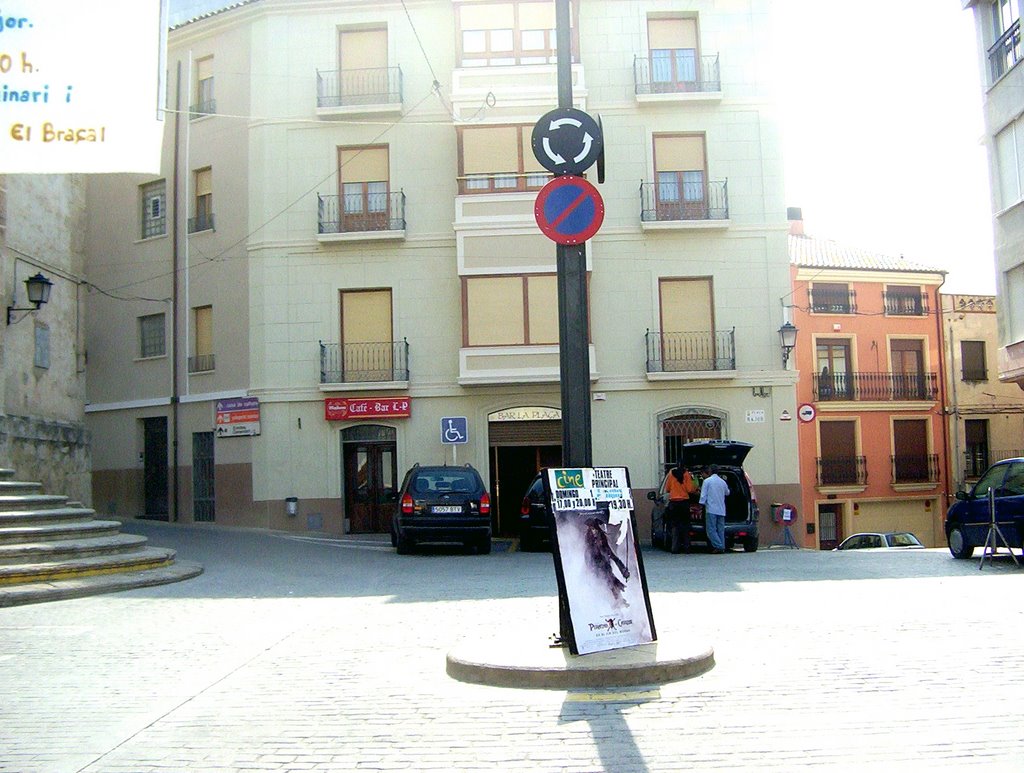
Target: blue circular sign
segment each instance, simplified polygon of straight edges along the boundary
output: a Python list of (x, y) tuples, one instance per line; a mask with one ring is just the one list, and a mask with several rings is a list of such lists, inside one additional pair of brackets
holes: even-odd
[(595, 187), (584, 178), (570, 175), (558, 177), (547, 183), (538, 194), (535, 205), (535, 219), (543, 233), (558, 244), (575, 245), (590, 239), (599, 229), (604, 219), (604, 204), (600, 194)]

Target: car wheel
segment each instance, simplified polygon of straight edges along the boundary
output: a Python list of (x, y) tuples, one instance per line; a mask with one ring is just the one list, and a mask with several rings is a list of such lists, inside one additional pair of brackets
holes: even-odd
[(396, 537), (396, 550), (399, 555), (406, 555), (411, 553), (415, 544), (410, 538), (406, 537), (399, 532)]
[(476, 552), (481, 555), (489, 554), (491, 551), (492, 542), (490, 537), (486, 537), (480, 539), (476, 544)]
[(393, 527), (390, 533), (391, 545), (393, 547), (397, 547), (398, 542), (394, 528)]
[(538, 549), (538, 543), (529, 532), (524, 532), (520, 538), (520, 550), (523, 552), (536, 552)]
[(744, 551), (749, 553), (757, 551), (758, 547), (758, 538), (747, 538), (743, 544)]
[(972, 557), (974, 552), (975, 547), (969, 540), (966, 535), (960, 527), (954, 527), (950, 532), (948, 536), (948, 541), (949, 549), (953, 557), (959, 559), (968, 559)]

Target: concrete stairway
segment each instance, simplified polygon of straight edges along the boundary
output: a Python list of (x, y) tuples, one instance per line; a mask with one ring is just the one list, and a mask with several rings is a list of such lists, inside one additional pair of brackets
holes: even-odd
[(0, 468), (0, 607), (90, 595), (179, 581), (202, 573), (201, 565), (175, 561), (175, 550), (148, 546), (145, 537), (120, 533), (120, 522), (96, 520), (94, 510), (67, 501), (67, 497), (41, 493), (41, 483), (14, 481), (15, 470)]

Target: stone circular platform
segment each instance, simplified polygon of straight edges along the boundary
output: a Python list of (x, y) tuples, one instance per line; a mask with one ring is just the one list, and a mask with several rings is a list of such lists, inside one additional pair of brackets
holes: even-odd
[(549, 647), (550, 637), (539, 634), (532, 636), (516, 635), (494, 639), (468, 640), (459, 644), (448, 654), (446, 670), (449, 676), (460, 681), (499, 687), (557, 689), (603, 687), (620, 687), (661, 684), (691, 678), (710, 670), (714, 665), (714, 649), (708, 644), (675, 636), (649, 644), (576, 656), (572, 655), (566, 647)]

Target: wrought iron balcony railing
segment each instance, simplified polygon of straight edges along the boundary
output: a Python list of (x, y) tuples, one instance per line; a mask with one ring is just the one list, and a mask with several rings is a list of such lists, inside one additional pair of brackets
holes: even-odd
[(214, 230), (214, 217), (213, 213), (203, 213), (188, 219), (187, 228), (188, 226), (188, 233), (195, 233), (208, 230)]
[(333, 234), (384, 231), (404, 231), (406, 226), (405, 213), (405, 195), (403, 191), (389, 193), (344, 195), (318, 195), (318, 234)]
[(813, 313), (828, 314), (853, 314), (857, 311), (855, 290), (841, 290), (818, 288), (811, 288), (809, 292), (810, 308)]
[(818, 374), (813, 375), (813, 388), (815, 401), (833, 401), (854, 400), (879, 401), (936, 400), (938, 393), (938, 377), (936, 373), (905, 374), (901, 373), (872, 373), (857, 372), (853, 373)]
[(640, 186), (641, 214), (641, 222), (705, 221), (710, 220), (728, 220), (729, 214), (727, 180), (702, 183), (685, 183), (681, 186), (647, 182), (642, 182)]
[(899, 454), (891, 457), (891, 464), (892, 482), (896, 484), (903, 483), (938, 483), (938, 454)]
[(1022, 55), (1021, 44), (1020, 19), (1012, 23), (1008, 29), (1002, 34), (988, 50), (988, 55), (991, 81), (994, 82), (1000, 78), (1020, 60)]
[(1000, 450), (991, 450), (984, 446), (969, 447), (964, 453), (964, 462), (963, 479), (977, 479), (996, 461), (1012, 458), (1024, 457), (1024, 449)]
[(189, 356), (187, 364), (189, 374), (213, 371), (215, 368), (215, 356), (211, 354)]
[(820, 457), (816, 458), (817, 468), (817, 485), (821, 487), (845, 485), (866, 485), (867, 479), (866, 456), (849, 456), (847, 457)]
[(663, 62), (650, 54), (634, 56), (634, 71), (635, 93), (639, 95), (671, 93), (684, 93), (717, 92), (721, 91), (719, 60), (719, 54), (704, 55), (691, 61), (680, 71), (678, 63), (675, 73), (668, 71), (672, 64), (667, 60)]
[(920, 292), (913, 293), (901, 292), (893, 292), (887, 291), (883, 295), (885, 313), (892, 316), (923, 316), (928, 314), (927, 294)]
[(408, 340), (345, 344), (326, 344), (320, 341), (320, 384), (341, 383), (406, 381), (409, 377), (408, 364)]
[(401, 69), (397, 67), (385, 67), (348, 70), (317, 70), (317, 108), (332, 108), (371, 105), (401, 105), (403, 95), (403, 82)]
[(647, 373), (735, 370), (734, 328), (727, 331), (693, 332), (660, 332), (647, 330), (646, 335), (647, 363)]

